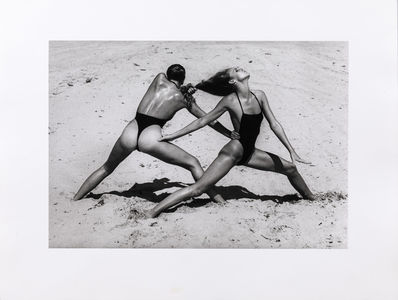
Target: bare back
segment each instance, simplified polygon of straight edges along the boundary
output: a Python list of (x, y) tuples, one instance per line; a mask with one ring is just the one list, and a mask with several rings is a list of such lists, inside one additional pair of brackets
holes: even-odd
[(171, 119), (177, 111), (181, 109), (186, 107), (185, 104), (183, 95), (174, 83), (168, 80), (164, 73), (159, 73), (155, 78), (150, 85), (148, 89), (140, 103), (138, 107), (137, 112), (151, 116), (161, 119)]

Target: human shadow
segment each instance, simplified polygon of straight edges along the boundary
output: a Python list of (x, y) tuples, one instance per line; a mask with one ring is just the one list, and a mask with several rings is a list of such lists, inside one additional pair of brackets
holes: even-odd
[(153, 182), (139, 183), (135, 183), (130, 189), (123, 191), (113, 191), (101, 193), (89, 193), (86, 198), (100, 199), (103, 195), (109, 194), (128, 198), (135, 197), (139, 197), (155, 203), (161, 202), (161, 201), (171, 194), (167, 192), (164, 192), (160, 194), (156, 194), (156, 192), (165, 189), (174, 187), (181, 188), (188, 186), (189, 184), (184, 183), (180, 182), (171, 182), (169, 178), (163, 178), (159, 179), (155, 179)]
[(271, 201), (275, 202), (279, 204), (286, 202), (293, 202), (297, 201), (301, 199), (297, 194), (290, 194), (281, 196), (279, 195), (259, 195), (254, 193), (250, 191), (246, 188), (238, 185), (234, 185), (230, 186), (217, 186), (215, 189), (218, 193), (222, 195), (225, 200), (239, 199), (246, 198), (256, 200), (267, 201)]
[[(276, 195), (259, 195), (254, 193), (250, 191), (246, 188), (238, 185), (231, 186), (218, 186), (214, 188), (216, 192), (222, 196), (226, 200), (234, 200), (247, 198), (248, 199), (266, 201), (272, 201), (278, 204), (281, 204), (287, 202), (292, 203), (296, 202), (301, 199), (297, 194), (290, 194), (282, 196)], [(204, 206), (213, 201), (208, 198), (199, 198), (187, 203), (182, 203), (176, 206), (169, 210), (171, 213), (181, 206), (185, 206), (193, 208)]]
[[(135, 197), (139, 197), (155, 203), (159, 203), (172, 193), (166, 192), (156, 194), (156, 192), (164, 189), (176, 187), (177, 188), (181, 188), (191, 185), (183, 182), (174, 182), (167, 178), (162, 178), (160, 179), (156, 179), (152, 182), (140, 183), (135, 183), (130, 189), (123, 191), (114, 191), (102, 193), (91, 193), (87, 195), (87, 198), (99, 199), (102, 196), (108, 194), (120, 196), (128, 198)], [(287, 202), (293, 203), (301, 199), (297, 194), (290, 194), (282, 196), (276, 195), (259, 195), (252, 192), (246, 188), (238, 185), (234, 185), (230, 186), (217, 186), (213, 189), (218, 193), (226, 200), (233, 200), (246, 198), (255, 200), (268, 201), (272, 201), (279, 204)], [(174, 210), (182, 205), (194, 208), (204, 206), (211, 202), (211, 199), (207, 198), (195, 198), (194, 201), (177, 205)]]

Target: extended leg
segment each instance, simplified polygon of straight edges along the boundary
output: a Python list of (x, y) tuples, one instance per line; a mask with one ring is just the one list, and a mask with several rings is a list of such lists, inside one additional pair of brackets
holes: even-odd
[(84, 182), (72, 200), (80, 200), (85, 196), (91, 191), (101, 182), (115, 170), (115, 169), (130, 153), (136, 149), (137, 143), (137, 126), (134, 120), (125, 128), (122, 134), (118, 139), (115, 144), (106, 162), (98, 169), (91, 174)]
[(202, 177), (194, 184), (185, 188), (179, 190), (170, 195), (165, 199), (154, 207), (154, 208), (147, 212), (148, 217), (155, 217), (159, 214), (166, 209), (192, 197), (198, 196), (207, 190), (212, 186), (218, 182), (221, 178), (225, 176), (236, 163), (236, 159), (232, 158), (232, 157), (225, 154), (220, 154), (216, 159), (209, 167), (204, 173)]
[[(204, 172), (197, 158), (196, 158), (182, 149), (175, 145), (167, 142), (159, 142), (152, 138), (150, 142), (144, 143), (140, 142), (140, 150), (157, 158), (165, 162), (172, 164), (177, 165), (186, 169), (190, 171), (195, 181), (199, 180), (202, 176)], [(221, 195), (217, 194), (213, 188), (210, 188), (207, 192), (210, 198), (219, 203), (225, 202)]]
[(275, 172), (283, 174), (287, 176), (289, 181), (292, 185), (302, 196), (304, 198), (313, 200), (315, 198), (302, 177), (298, 171), (296, 166), (292, 163), (274, 154), (256, 149), (250, 159), (245, 165), (256, 169)]

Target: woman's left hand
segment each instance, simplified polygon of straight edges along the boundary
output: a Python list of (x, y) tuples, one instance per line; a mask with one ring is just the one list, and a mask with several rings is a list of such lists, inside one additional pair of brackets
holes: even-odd
[(295, 163), (297, 162), (305, 164), (311, 164), (311, 162), (305, 160), (300, 157), (299, 156), (298, 154), (293, 151), (293, 152), (290, 153), (291, 159), (293, 164), (297, 164)]

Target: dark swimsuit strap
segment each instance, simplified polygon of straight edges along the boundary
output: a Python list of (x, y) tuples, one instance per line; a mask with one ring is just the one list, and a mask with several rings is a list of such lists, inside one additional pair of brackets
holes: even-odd
[[(235, 92), (237, 96), (240, 106), (241, 106), (242, 114), (245, 114), (243, 108), (239, 97), (237, 92)], [(261, 112), (262, 111), (262, 107), (257, 97), (254, 93), (250, 91), (251, 95), (252, 93), (258, 103), (260, 107)]]
[(234, 93), (236, 94), (241, 108), (242, 112), (243, 115), (244, 113), (243, 108), (239, 97), (237, 92)]
[(252, 92), (251, 92), (257, 101), (260, 107), (260, 108), (262, 112), (262, 107), (259, 100), (258, 99), (256, 95)]

